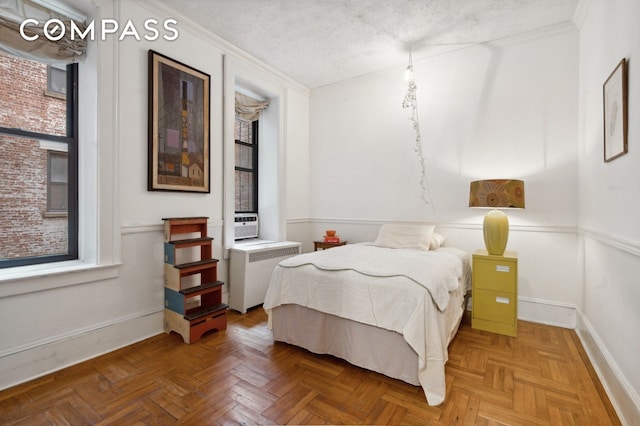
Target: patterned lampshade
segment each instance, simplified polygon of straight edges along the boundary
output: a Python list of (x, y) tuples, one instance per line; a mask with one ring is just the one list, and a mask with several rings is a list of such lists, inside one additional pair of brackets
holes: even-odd
[(486, 248), (488, 253), (492, 255), (502, 256), (505, 250), (507, 244), (509, 231), (508, 219), (506, 215), (503, 211), (496, 209), (505, 208), (525, 208), (524, 191), (524, 182), (520, 180), (490, 179), (470, 182), (469, 207), (478, 207), (493, 208), (485, 216), (483, 223), (483, 234)]
[(525, 208), (524, 184), (523, 180), (495, 179), (474, 181), (470, 183), (469, 207), (506, 208)]

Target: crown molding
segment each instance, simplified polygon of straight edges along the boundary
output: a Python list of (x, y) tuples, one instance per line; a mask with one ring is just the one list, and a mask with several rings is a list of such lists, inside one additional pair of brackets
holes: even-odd
[(276, 79), (290, 88), (294, 89), (306, 95), (310, 95), (310, 89), (278, 70), (266, 64), (247, 52), (241, 49), (204, 27), (185, 16), (178, 10), (171, 7), (157, 0), (144, 0), (135, 4), (153, 13), (175, 18), (182, 25), (184, 24), (188, 29), (196, 35), (208, 41), (214, 47), (219, 49), (225, 54), (233, 55), (237, 59), (246, 63), (269, 76)]
[(578, 2), (572, 21), (576, 27), (581, 30), (589, 10), (591, 6), (592, 0), (578, 0)]

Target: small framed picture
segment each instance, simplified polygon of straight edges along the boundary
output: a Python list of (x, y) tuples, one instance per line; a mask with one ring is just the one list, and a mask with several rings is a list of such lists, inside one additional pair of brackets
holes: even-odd
[(616, 67), (604, 83), (603, 88), (604, 138), (604, 161), (608, 162), (623, 155), (628, 152), (627, 139), (627, 130), (628, 128), (627, 115), (628, 90), (627, 85), (627, 63), (626, 58), (623, 58)]

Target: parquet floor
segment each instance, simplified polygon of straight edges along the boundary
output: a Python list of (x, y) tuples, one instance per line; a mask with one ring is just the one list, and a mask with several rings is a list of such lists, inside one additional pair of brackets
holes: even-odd
[(162, 334), (106, 355), (0, 392), (0, 425), (143, 425), (187, 424), (192, 425), (319, 424), (493, 425), (613, 425), (620, 424), (586, 357), (574, 331), (519, 321), (518, 338), (511, 338), (471, 329), (466, 318), (449, 348), (450, 359), (447, 365), (447, 400), (440, 406), (428, 407), (422, 389), (352, 366), (340, 359), (316, 355), (283, 343), (274, 343), (262, 309), (258, 308), (245, 315), (229, 312), (229, 328), (223, 332), (208, 334), (195, 344), (185, 345), (177, 334)]

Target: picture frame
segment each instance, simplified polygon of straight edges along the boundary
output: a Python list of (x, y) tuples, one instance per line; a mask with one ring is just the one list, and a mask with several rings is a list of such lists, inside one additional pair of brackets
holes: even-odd
[(210, 75), (152, 50), (148, 51), (148, 97), (148, 191), (159, 190), (210, 193)]
[(624, 57), (616, 66), (603, 85), (603, 108), (604, 130), (604, 162), (609, 162), (627, 153), (628, 149), (627, 135), (628, 131), (628, 110), (627, 61)]

